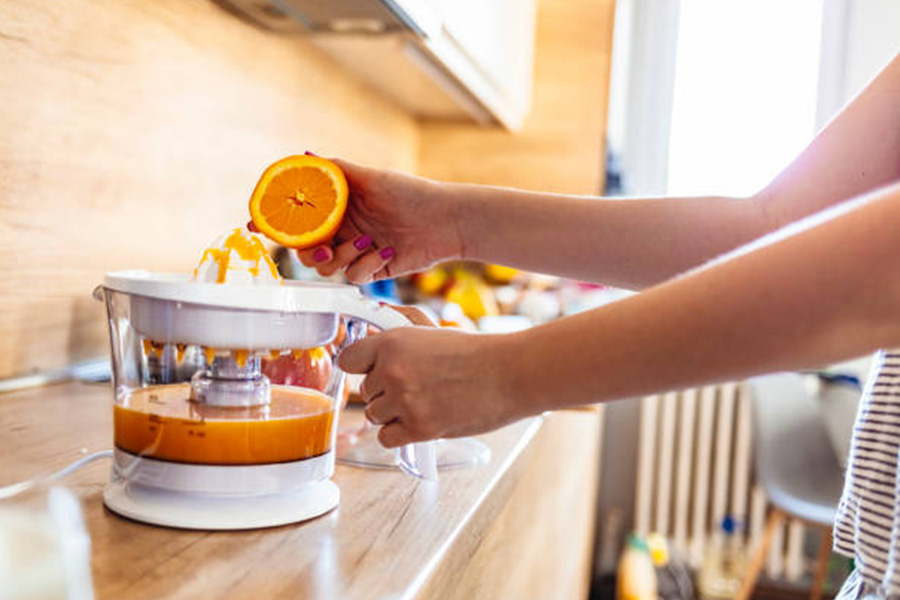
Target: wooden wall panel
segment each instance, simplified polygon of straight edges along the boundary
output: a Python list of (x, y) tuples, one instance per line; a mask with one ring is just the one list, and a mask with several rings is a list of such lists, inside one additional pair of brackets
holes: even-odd
[(485, 130), (473, 125), (428, 123), (423, 126), (421, 141), (420, 172), (424, 175), (444, 180), (476, 182), (574, 194), (597, 194), (601, 188), (604, 176), (604, 151), (614, 0), (539, 0), (538, 9), (534, 88), (532, 110), (521, 132), (515, 135), (501, 130)]
[(233, 16), (211, 0), (56, 0), (7, 0), (0, 4), (0, 252), (6, 258), (0, 262), (0, 378), (105, 355), (106, 341), (101, 306), (90, 299), (90, 291), (106, 270), (134, 267), (181, 271), (192, 268), (201, 247), (222, 231), (246, 220), (245, 199), (265, 165), (281, 156), (308, 149), (449, 180), (463, 180), (573, 193), (596, 193), (603, 179), (603, 143), (614, 0), (539, 0), (534, 108), (521, 134), (461, 124), (421, 124), (342, 71), (301, 38), (268, 33)]
[(4, 0), (0, 5), (0, 256), (0, 299), (0, 377), (69, 363), (107, 353), (101, 308), (89, 296), (104, 271), (132, 267), (182, 271), (192, 268), (203, 246), (225, 229), (246, 222), (246, 200), (261, 170), (282, 155), (310, 150), (408, 170), (416, 168), (419, 127), (410, 117), (339, 70), (303, 40), (265, 32), (236, 18), (209, 0), (54, 0)]

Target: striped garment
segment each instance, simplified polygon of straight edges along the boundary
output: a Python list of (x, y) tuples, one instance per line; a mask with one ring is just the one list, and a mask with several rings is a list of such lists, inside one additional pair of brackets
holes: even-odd
[[(900, 349), (879, 353), (873, 365), (874, 377), (870, 377), (863, 393), (854, 429), (843, 494), (838, 509), (834, 529), (834, 547), (837, 552), (854, 558), (857, 572), (856, 579), (876, 597), (900, 597), (900, 473), (897, 468), (900, 449)], [(846, 586), (839, 597), (862, 597), (851, 593), (850, 586)]]

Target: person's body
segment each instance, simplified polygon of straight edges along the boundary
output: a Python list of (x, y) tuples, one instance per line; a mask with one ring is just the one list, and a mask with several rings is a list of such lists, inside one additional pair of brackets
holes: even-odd
[[(348, 279), (356, 283), (413, 272), (448, 259), (482, 260), (644, 291), (628, 299), (512, 335), (472, 335), (454, 331), (413, 328), (385, 332), (355, 344), (342, 353), (339, 364), (347, 371), (367, 374), (362, 387), (368, 419), (382, 426), (378, 438), (388, 447), (425, 439), (475, 434), (543, 411), (752, 376), (768, 372), (814, 367), (900, 345), (900, 60), (899, 56), (767, 187), (750, 198), (585, 199), (470, 185), (444, 184), (340, 161), (352, 189), (349, 213), (333, 245), (303, 251), (300, 259), (327, 275), (345, 269)], [(872, 425), (883, 465), (871, 473), (857, 439), (836, 534), (838, 550), (856, 555), (863, 579), (892, 593), (900, 592), (900, 478), (896, 468), (900, 426), (900, 397), (889, 401), (884, 426)], [(868, 493), (877, 488), (879, 505)]]

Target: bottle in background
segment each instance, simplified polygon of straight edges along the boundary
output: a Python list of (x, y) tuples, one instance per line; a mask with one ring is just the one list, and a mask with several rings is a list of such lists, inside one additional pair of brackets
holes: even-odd
[(745, 556), (740, 537), (736, 534), (738, 530), (738, 524), (729, 514), (723, 518), (719, 531), (715, 534), (706, 554), (698, 576), (698, 589), (702, 600), (728, 600), (735, 597), (741, 585), (745, 570)]
[(616, 600), (657, 600), (657, 579), (655, 569), (646, 540), (633, 533), (628, 536), (624, 550), (619, 562), (617, 574)]

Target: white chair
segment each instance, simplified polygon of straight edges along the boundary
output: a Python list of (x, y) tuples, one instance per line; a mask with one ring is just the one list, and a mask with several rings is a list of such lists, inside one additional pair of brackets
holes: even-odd
[[(751, 596), (776, 530), (788, 518), (796, 518), (823, 530), (810, 598), (814, 600), (821, 598), (831, 546), (831, 531), (843, 484), (843, 470), (836, 454), (817, 400), (807, 389), (803, 375), (795, 373), (780, 373), (752, 379), (749, 383), (753, 396), (755, 428), (754, 441), (757, 479), (763, 487), (773, 506), (759, 544), (752, 555), (737, 600), (748, 600)], [(846, 427), (852, 428), (852, 421)]]

